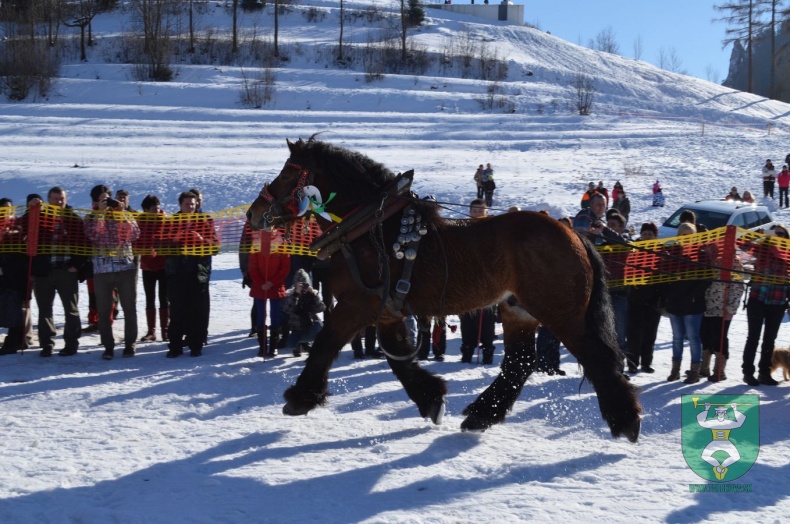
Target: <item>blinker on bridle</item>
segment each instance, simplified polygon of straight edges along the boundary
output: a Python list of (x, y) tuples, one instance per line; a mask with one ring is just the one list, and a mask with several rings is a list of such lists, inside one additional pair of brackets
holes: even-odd
[(309, 170), (289, 160), (285, 164), (284, 168), (292, 168), (298, 170), (299, 174), (299, 178), (293, 188), (286, 194), (278, 198), (273, 195), (269, 189), (269, 183), (266, 183), (260, 192), (259, 197), (267, 201), (270, 205), (270, 209), (263, 213), (263, 217), (264, 223), (274, 224), (274, 220), (284, 221), (290, 218), (298, 216), (299, 210), (299, 204), (303, 196), (303, 188), (310, 184), (311, 174)]

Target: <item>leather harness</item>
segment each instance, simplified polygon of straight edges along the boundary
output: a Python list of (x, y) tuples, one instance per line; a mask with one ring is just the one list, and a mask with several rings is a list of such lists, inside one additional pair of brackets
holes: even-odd
[[(377, 286), (369, 287), (362, 280), (358, 262), (350, 244), (366, 233), (371, 233), (397, 212), (405, 209), (404, 217), (415, 214), (413, 203), (416, 196), (409, 191), (413, 178), (413, 169), (399, 175), (383, 189), (380, 199), (356, 209), (344, 217), (340, 223), (334, 225), (310, 244), (310, 251), (318, 251), (318, 259), (325, 260), (339, 250), (343, 255), (353, 279), (366, 293), (378, 296), (381, 300), (379, 319), (385, 307), (394, 317), (405, 318), (401, 310), (412, 311), (406, 299), (411, 287), (411, 278), (421, 237), (425, 232), (411, 236), (406, 242), (398, 242), (397, 246), (408, 243), (409, 249), (405, 254), (395, 248), (395, 257), (404, 259), (401, 276), (391, 293), (387, 293), (390, 281), (389, 264), (389, 255), (384, 252), (387, 261), (383, 265), (382, 280)], [(259, 196), (271, 204), (264, 216), (264, 220), (271, 225), (276, 220), (284, 221), (297, 216), (303, 188), (312, 184), (313, 176), (309, 170), (289, 160), (286, 165), (299, 170), (299, 179), (290, 192), (278, 198), (270, 193), (268, 183), (261, 191)], [(411, 360), (417, 352), (403, 356), (392, 355), (382, 348), (388, 358), (402, 361)], [(377, 246), (380, 251), (384, 246)]]

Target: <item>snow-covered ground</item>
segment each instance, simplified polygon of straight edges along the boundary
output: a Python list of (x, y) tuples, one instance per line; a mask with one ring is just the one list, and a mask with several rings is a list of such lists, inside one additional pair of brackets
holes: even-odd
[[(0, 522), (478, 522), (557, 521), (778, 522), (786, 520), (790, 388), (750, 388), (740, 381), (739, 367), (746, 329), (744, 312), (735, 317), (730, 334), (732, 357), (725, 383), (665, 383), (671, 359), (670, 326), (663, 319), (656, 348), (656, 373), (635, 375), (644, 409), (643, 433), (637, 444), (612, 440), (599, 414), (596, 399), (571, 356), (563, 351), (564, 377), (532, 376), (506, 422), (480, 435), (460, 432), (461, 410), (495, 378), (498, 367), (460, 364), (459, 333), (449, 335), (447, 361), (424, 364), (449, 381), (448, 413), (440, 427), (423, 420), (383, 361), (356, 360), (344, 349), (330, 374), (330, 402), (302, 418), (281, 415), (282, 393), (298, 376), (304, 359), (282, 356), (262, 364), (247, 333), (250, 300), (241, 286), (235, 253), (217, 255), (212, 276), (210, 342), (201, 358), (164, 359), (164, 342), (141, 344), (136, 358), (101, 361), (98, 334), (84, 335), (76, 357), (41, 359), (35, 349), (0, 359)], [(158, 195), (172, 212), (178, 192), (196, 186), (204, 190), (209, 212), (250, 203), (265, 180), (275, 177), (287, 158), (286, 142), (321, 132), (321, 139), (363, 152), (396, 171), (415, 169), (415, 190), (464, 207), (474, 195), (472, 176), (477, 164), (491, 162), (497, 175), (496, 212), (514, 204), (559, 216), (573, 215), (588, 181), (623, 182), (632, 202), (632, 224), (663, 218), (685, 201), (724, 196), (732, 185), (760, 194), (760, 168), (767, 157), (779, 166), (789, 151), (790, 106), (660, 70), (642, 62), (596, 53), (527, 28), (482, 24), (457, 15), (431, 19), (417, 37), (428, 47), (467, 28), (508, 56), (511, 70), (503, 88), (514, 95), (515, 113), (480, 111), (487, 83), (467, 79), (386, 75), (383, 81), (366, 84), (360, 71), (326, 69), (297, 54), (278, 74), (274, 107), (258, 111), (238, 108), (239, 70), (231, 67), (180, 66), (178, 78), (168, 85), (133, 82), (126, 66), (102, 63), (99, 52), (88, 63), (68, 65), (54, 95), (40, 103), (0, 104), (0, 194), (22, 204), (26, 194), (64, 185), (74, 207), (87, 207), (89, 188), (99, 183), (130, 190), (135, 207), (149, 191)], [(750, 485), (750, 493), (690, 493), (690, 485), (704, 482), (686, 465), (681, 450), (681, 394), (760, 394), (760, 454), (754, 467), (736, 483)], [(564, 110), (572, 91), (569, 81), (581, 65), (599, 73), (598, 111), (585, 119)], [(304, 32), (305, 18), (295, 14), (281, 18), (281, 35), (331, 43), (337, 28), (331, 11), (326, 21)], [(667, 208), (652, 208), (650, 186), (659, 178), (667, 194)], [(790, 346), (790, 328), (783, 326), (777, 345)], [(779, 219), (790, 222), (790, 211), (777, 209)], [(495, 363), (502, 361), (502, 344), (498, 339)], [(84, 322), (88, 296), (79, 300)], [(123, 318), (115, 326), (116, 337), (122, 335)]]

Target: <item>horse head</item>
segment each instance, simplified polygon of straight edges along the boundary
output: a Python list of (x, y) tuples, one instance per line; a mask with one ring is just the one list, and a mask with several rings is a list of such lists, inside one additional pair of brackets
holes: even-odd
[(317, 140), (314, 135), (306, 141), (299, 139), (296, 143), (286, 140), (291, 155), (278, 175), (271, 183), (266, 184), (248, 210), (247, 215), (252, 229), (256, 230), (289, 225), (309, 210), (330, 223), (361, 204), (369, 201), (372, 196), (380, 193), (380, 188), (395, 176), (385, 167), (360, 154)]
[(295, 144), (286, 139), (291, 155), (276, 178), (270, 183), (265, 183), (263, 188), (246, 213), (252, 230), (270, 230), (274, 227), (287, 226), (297, 219), (300, 214), (301, 203), (304, 198), (304, 188), (312, 184), (313, 178), (313, 170), (297, 162), (298, 153), (304, 145), (304, 141), (300, 139)]

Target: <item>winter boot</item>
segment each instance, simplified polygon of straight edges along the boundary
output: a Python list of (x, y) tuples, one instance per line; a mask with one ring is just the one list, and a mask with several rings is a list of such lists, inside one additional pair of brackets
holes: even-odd
[[(287, 326), (278, 328), (278, 337), (276, 347), (276, 349), (281, 349), (285, 348), (290, 332)], [(275, 354), (276, 356), (276, 351)]]
[(160, 326), (162, 335), (162, 341), (168, 341), (169, 339), (168, 335), (169, 319), (169, 308), (165, 307), (159, 309), (160, 322)]
[(708, 381), (715, 382), (723, 381), (727, 379), (725, 372), (725, 370), (727, 359), (723, 354), (715, 353), (715, 363), (710, 375), (708, 377)]
[(443, 325), (435, 324), (432, 336), (432, 341), (434, 357), (435, 361), (444, 361), (444, 357), (446, 350), (446, 327)]
[(257, 327), (257, 311), (254, 302), (251, 311), (251, 328), (250, 332), (248, 336), (250, 338), (256, 336), (258, 332)]
[(375, 327), (369, 326), (365, 328), (364, 334), (365, 356), (371, 358), (382, 358), (385, 356), (380, 349), (376, 348), (376, 334)]
[(155, 334), (156, 326), (156, 309), (146, 309), (146, 318), (148, 327), (147, 332), (140, 340), (142, 342), (148, 342), (156, 340)]
[(667, 382), (671, 382), (679, 380), (680, 376), (680, 370), (681, 360), (672, 360), (672, 367), (670, 375), (667, 378)]
[(699, 382), (700, 378), (700, 373), (701, 363), (693, 363), (690, 365), (690, 369), (686, 378), (683, 382), (687, 384), (691, 384)]
[(699, 373), (700, 377), (710, 377), (710, 363), (712, 355), (712, 352), (708, 350), (703, 350), (702, 354), (702, 358)]
[[(271, 358), (276, 357), (278, 353), (277, 350), (282, 340), (282, 329), (279, 327), (270, 326), (269, 328), (270, 336), (266, 356)], [(265, 337), (266, 333), (265, 330), (260, 330), (259, 331), (259, 336)], [(261, 331), (263, 331), (262, 335)]]
[(494, 348), (493, 346), (484, 347), (482, 353), (483, 353), (482, 362), (483, 365), (489, 365), (493, 364)]
[(475, 348), (467, 345), (462, 345), (461, 348), (462, 359), (461, 360), (462, 363), (472, 363), (472, 358), (474, 354)]
[(779, 382), (774, 379), (769, 372), (760, 372), (757, 379), (760, 385), (778, 386)]
[(266, 331), (265, 326), (258, 326), (256, 332), (257, 338), (259, 346), (259, 350), (256, 356), (262, 358), (266, 356), (267, 352), (267, 346)]
[(419, 335), (418, 349), (417, 356), (418, 360), (428, 360), (430, 349), (431, 344), (431, 340), (430, 331), (420, 330)]
[(353, 339), (351, 343), (352, 348), (355, 359), (364, 359), (365, 355), (363, 349), (362, 340), (358, 333)]

